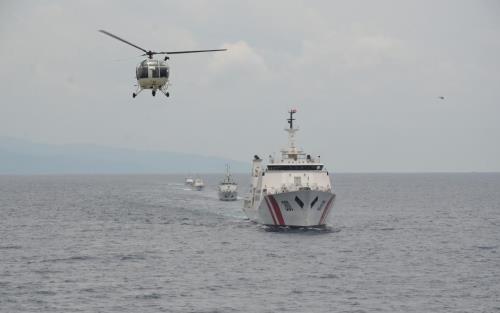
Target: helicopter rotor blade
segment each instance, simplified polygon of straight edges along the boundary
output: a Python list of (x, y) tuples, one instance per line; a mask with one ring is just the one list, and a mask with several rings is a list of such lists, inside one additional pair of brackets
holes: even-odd
[(210, 50), (197, 50), (183, 51), (179, 51), (161, 52), (154, 52), (154, 54), (178, 54), (193, 53), (208, 52), (225, 51), (228, 49), (212, 49)]
[(118, 40), (130, 45), (138, 49), (144, 51), (142, 52), (148, 53), (148, 51), (147, 50), (140, 47), (125, 40), (119, 37), (104, 30), (99, 30), (99, 32), (100, 32)]

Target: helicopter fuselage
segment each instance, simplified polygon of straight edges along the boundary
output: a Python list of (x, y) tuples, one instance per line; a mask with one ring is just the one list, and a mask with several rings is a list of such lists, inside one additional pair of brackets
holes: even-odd
[(170, 69), (166, 62), (162, 60), (152, 59), (146, 59), (137, 65), (136, 72), (136, 76), (140, 89), (150, 89), (154, 90), (161, 89), (166, 85), (167, 85), (170, 72)]

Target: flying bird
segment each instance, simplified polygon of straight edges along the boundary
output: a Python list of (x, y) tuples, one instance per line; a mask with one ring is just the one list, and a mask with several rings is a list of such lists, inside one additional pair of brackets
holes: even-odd
[(438, 98), (442, 100), (446, 99), (443, 97), (445, 96), (439, 96)]

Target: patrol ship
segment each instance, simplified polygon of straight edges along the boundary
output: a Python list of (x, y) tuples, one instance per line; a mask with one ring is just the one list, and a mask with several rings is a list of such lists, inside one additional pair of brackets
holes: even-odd
[(186, 177), (185, 180), (185, 185), (188, 186), (192, 186), (194, 183), (194, 179), (190, 177)]
[(218, 186), (218, 195), (220, 200), (223, 201), (236, 201), (237, 199), (237, 190), (238, 186), (237, 184), (232, 178), (229, 172), (229, 167), (230, 166), (226, 165), (226, 174), (224, 179)]
[(326, 225), (328, 216), (335, 200), (329, 173), (325, 168), (324, 164), (320, 162), (320, 157), (312, 157), (296, 147), (295, 142), (295, 134), (299, 129), (294, 127), (294, 120), (293, 115), (298, 111), (290, 109), (288, 121), (289, 127), (284, 130), (288, 132), (288, 147), (281, 151), (281, 156), (278, 160), (270, 156), (268, 164), (264, 168), (261, 158), (255, 155), (253, 160), (250, 192), (244, 201), (244, 211), (249, 219), (261, 224), (271, 226), (310, 227), (320, 227)]
[(198, 177), (196, 178), (195, 178), (192, 185), (192, 189), (198, 191), (199, 191), (203, 190), (204, 186), (204, 183), (202, 179)]

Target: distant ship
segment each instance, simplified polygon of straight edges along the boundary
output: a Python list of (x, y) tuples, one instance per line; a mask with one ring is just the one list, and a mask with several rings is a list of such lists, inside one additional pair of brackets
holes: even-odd
[(232, 178), (229, 171), (229, 167), (230, 166), (226, 165), (226, 174), (224, 179), (218, 186), (218, 195), (220, 200), (223, 201), (233, 201), (237, 200), (237, 190), (238, 186), (236, 182), (232, 180)]
[(288, 121), (289, 127), (285, 129), (288, 133), (289, 146), (281, 151), (281, 158), (277, 160), (270, 156), (269, 162), (266, 168), (262, 168), (262, 159), (255, 155), (253, 162), (250, 192), (244, 201), (244, 211), (249, 219), (258, 223), (271, 226), (314, 227), (326, 225), (327, 218), (335, 199), (329, 174), (325, 169), (319, 158), (315, 158), (310, 155), (306, 154), (295, 146), (294, 136), (298, 129), (293, 126), (295, 110), (291, 110)]
[(204, 183), (202, 179), (201, 178), (197, 178), (195, 179), (194, 180), (194, 181), (192, 185), (193, 190), (199, 191), (203, 190), (204, 186)]
[(194, 182), (194, 179), (190, 177), (186, 177), (185, 180), (185, 185), (190, 186), (192, 186)]

